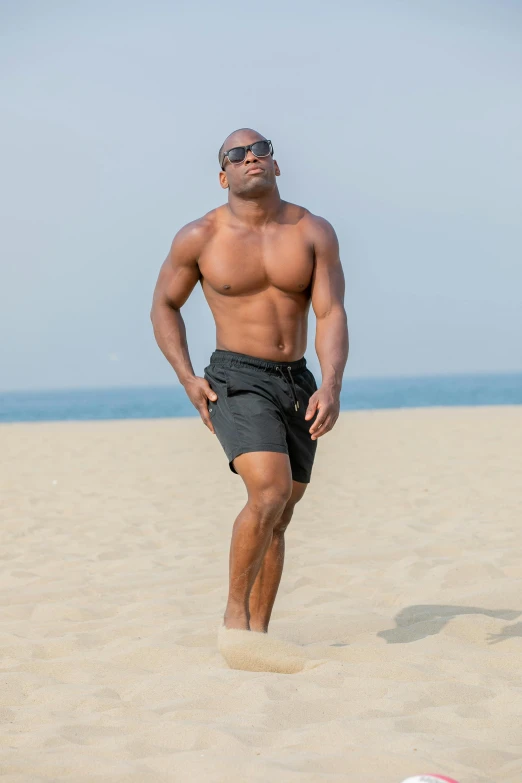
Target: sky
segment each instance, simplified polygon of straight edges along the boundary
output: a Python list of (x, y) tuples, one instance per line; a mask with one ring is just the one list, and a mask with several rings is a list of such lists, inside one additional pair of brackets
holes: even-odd
[[(393, 376), (522, 371), (522, 4), (516, 0), (317, 0), (246, 2), (132, 2), (33, 2), (9, 0), (0, 5), (1, 152), (0, 227), (0, 390), (14, 390), (172, 384), (177, 379), (154, 341), (149, 315), (156, 277), (177, 230), (227, 199), (218, 181), (217, 151), (227, 134), (237, 127), (253, 127), (272, 140), (282, 174), (278, 181), (282, 197), (329, 219), (338, 233), (346, 282), (346, 299), (351, 345), (347, 377)], [(199, 286), (182, 310), (195, 371), (201, 374), (215, 345), (214, 323)], [(317, 372), (312, 316), (306, 357)]]

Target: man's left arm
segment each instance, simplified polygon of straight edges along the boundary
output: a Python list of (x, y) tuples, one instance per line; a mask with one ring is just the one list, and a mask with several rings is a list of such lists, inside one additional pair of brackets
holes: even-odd
[(347, 318), (344, 306), (345, 280), (339, 256), (339, 247), (337, 237), (333, 228), (327, 220), (313, 216), (313, 240), (315, 255), (315, 265), (312, 281), (311, 300), (317, 323), (315, 346), (321, 368), (322, 378), (321, 386), (310, 399), (305, 418), (310, 421), (317, 411), (316, 418), (310, 429), (311, 436), (314, 441), (331, 430), (339, 416), (342, 379), (348, 356), (349, 344)]

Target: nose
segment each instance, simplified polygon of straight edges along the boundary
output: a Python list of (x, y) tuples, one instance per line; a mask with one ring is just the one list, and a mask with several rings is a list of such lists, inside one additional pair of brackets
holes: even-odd
[(245, 164), (248, 163), (257, 162), (258, 160), (251, 150), (248, 150), (246, 155), (245, 158)]

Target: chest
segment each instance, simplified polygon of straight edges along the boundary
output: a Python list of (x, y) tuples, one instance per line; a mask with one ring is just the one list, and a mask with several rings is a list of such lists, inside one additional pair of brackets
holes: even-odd
[(305, 241), (298, 230), (288, 225), (266, 233), (227, 230), (222, 232), (209, 243), (199, 260), (199, 266), (206, 285), (223, 295), (233, 296), (253, 294), (270, 286), (277, 288), (284, 292), (297, 293), (305, 291), (310, 286), (314, 264), (313, 248)]

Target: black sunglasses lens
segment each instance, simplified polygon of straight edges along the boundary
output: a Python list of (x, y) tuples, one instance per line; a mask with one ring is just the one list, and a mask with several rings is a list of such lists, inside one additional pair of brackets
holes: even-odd
[[(270, 141), (266, 140), (261, 140), (253, 144), (251, 148), (252, 152), (255, 157), (265, 157), (271, 154), (272, 150)], [(231, 163), (240, 163), (245, 159), (246, 155), (245, 147), (241, 146), (229, 150), (226, 156)]]
[(227, 156), (231, 163), (238, 163), (244, 160), (245, 156), (245, 147), (236, 147), (229, 150)]
[(269, 155), (271, 150), (270, 149), (270, 143), (266, 139), (261, 141), (255, 142), (252, 146), (252, 152), (254, 156), (259, 157), (264, 157)]

